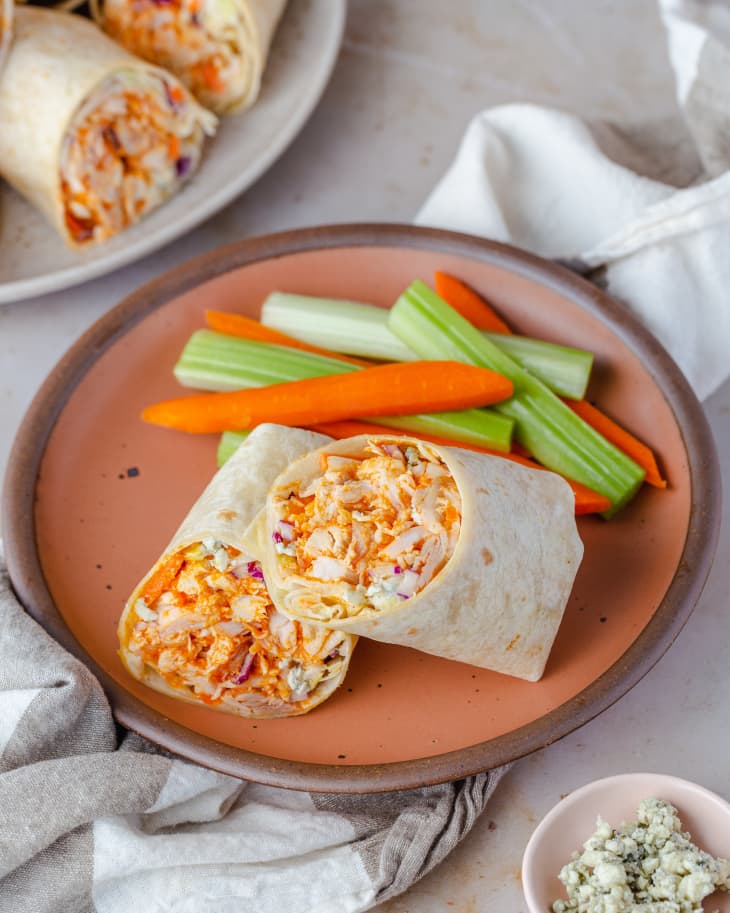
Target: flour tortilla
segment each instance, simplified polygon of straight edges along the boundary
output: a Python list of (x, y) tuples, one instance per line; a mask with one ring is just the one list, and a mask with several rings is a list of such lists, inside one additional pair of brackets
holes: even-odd
[[(416, 649), (536, 682), (542, 675), (566, 605), (584, 549), (574, 519), (574, 498), (568, 483), (553, 473), (527, 468), (500, 458), (397, 436), (360, 436), (332, 443), (297, 460), (275, 480), (271, 491), (307, 482), (320, 475), (320, 453), (361, 456), (369, 440), (424, 448), (438, 454), (454, 476), (462, 499), (462, 522), (460, 536), (452, 557), (432, 582), (406, 601), (396, 598), (384, 611), (367, 610), (351, 617), (327, 620), (328, 627)], [(276, 520), (271, 492), (266, 506), (248, 532), (247, 541), (257, 543), (272, 600), (283, 613), (304, 620), (293, 607), (297, 595), (282, 570), (272, 539)], [(317, 622), (317, 609), (311, 608), (305, 619)]]
[[(212, 90), (198, 93), (199, 101), (218, 115), (250, 107), (258, 97), (271, 43), (277, 26), (286, 6), (286, 0), (210, 0), (209, 5), (212, 9), (219, 8), (216, 36), (220, 32), (219, 41), (237, 49), (242, 68), (240, 78), (231, 85), (229, 92), (223, 95)], [(183, 65), (176, 65), (168, 60), (155, 59), (137, 48), (129, 47), (130, 51), (144, 55), (153, 62), (165, 66), (191, 88), (190, 74)], [(134, 0), (106, 0), (100, 4), (99, 20), (102, 28), (106, 28), (105, 19), (110, 7), (120, 8), (127, 4), (133, 4)], [(230, 19), (230, 12), (234, 13), (234, 19)]]
[[(217, 473), (185, 518), (169, 544), (148, 574), (141, 580), (128, 600), (118, 625), (121, 660), (132, 676), (157, 691), (196, 704), (204, 703), (189, 690), (172, 688), (153, 668), (142, 664), (141, 659), (127, 648), (136, 619), (134, 607), (145, 585), (167, 557), (205, 538), (210, 537), (248, 553), (252, 559), (258, 556), (244, 547), (242, 541), (244, 532), (264, 503), (267, 489), (278, 473), (298, 457), (330, 440), (326, 436), (308, 431), (266, 424), (255, 429), (234, 454)], [(328, 698), (343, 681), (357, 638), (346, 633), (340, 648), (344, 658), (338, 676), (321, 683), (310, 695), (303, 710), (282, 702), (275, 706), (259, 695), (244, 696), (235, 704), (215, 705), (213, 709), (253, 718), (289, 716), (308, 711)]]
[[(120, 71), (134, 71), (144, 79), (162, 76), (169, 84), (174, 78), (162, 70), (136, 58), (105, 36), (93, 23), (80, 15), (42, 8), (22, 6), (15, 9), (14, 36), (0, 79), (0, 174), (44, 214), (69, 244), (75, 244), (65, 224), (61, 190), (60, 167), (63, 140), (78, 110), (105, 79)], [(186, 93), (202, 124), (212, 124), (216, 119), (199, 105)]]
[(271, 43), (277, 26), (286, 6), (286, 0), (235, 0), (241, 23), (241, 31), (239, 37), (242, 57), (248, 61), (248, 80), (239, 87), (239, 99), (234, 107), (243, 108), (249, 107), (258, 97)]

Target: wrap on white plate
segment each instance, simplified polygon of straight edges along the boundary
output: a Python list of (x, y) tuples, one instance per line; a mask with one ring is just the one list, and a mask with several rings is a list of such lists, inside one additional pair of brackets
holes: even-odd
[(273, 483), (265, 507), (247, 534), (247, 541), (257, 543), (274, 605), (289, 616), (535, 681), (542, 676), (584, 550), (574, 520), (574, 500), (569, 484), (553, 473), (529, 469), (503, 459), (408, 438), (364, 435), (331, 443), (295, 461)]
[(343, 681), (357, 637), (292, 620), (272, 607), (258, 560), (242, 547), (242, 534), (264, 502), (268, 485), (290, 461), (328, 440), (325, 436), (302, 430), (264, 424), (256, 429), (219, 471), (193, 507), (158, 561), (133, 591), (118, 625), (121, 659), (132, 676), (158, 692), (240, 716), (252, 718), (288, 717), (305, 713), (329, 697)]
[(168, 199), (198, 167), (206, 134), (215, 132), (216, 117), (202, 108), (175, 77), (131, 55), (100, 32), (90, 21), (78, 15), (34, 7), (16, 7), (13, 39), (0, 80), (0, 174), (42, 211), (70, 244), (78, 247), (110, 238)]
[(272, 39), (287, 0), (97, 0), (98, 18), (103, 29), (132, 53), (167, 69), (179, 77), (204, 106), (219, 114), (252, 106), (258, 95)]

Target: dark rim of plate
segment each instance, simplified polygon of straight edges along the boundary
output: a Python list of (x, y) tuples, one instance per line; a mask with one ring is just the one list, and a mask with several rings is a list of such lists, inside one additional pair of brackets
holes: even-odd
[[(6, 556), (12, 585), (28, 613), (96, 675), (107, 694), (118, 722), (179, 756), (233, 776), (287, 788), (346, 793), (376, 792), (417, 787), (463, 778), (515, 760), (548, 745), (590, 721), (631, 689), (657, 662), (673, 642), (691, 614), (709, 573), (719, 536), (721, 492), (719, 465), (711, 430), (699, 401), (671, 357), (627, 308), (564, 267), (512, 247), (465, 234), (391, 223), (334, 225), (293, 230), (240, 241), (195, 258), (148, 283), (100, 318), (65, 354), (46, 379), (29, 408), (13, 444), (5, 480), (2, 501)], [(509, 270), (555, 291), (602, 320), (643, 362), (671, 408), (682, 435), (688, 461), (691, 484), (690, 519), (683, 552), (669, 588), (649, 623), (617, 662), (581, 692), (541, 718), (501, 736), (460, 750), (420, 759), (375, 765), (323, 765), (272, 758), (220, 743), (162, 717), (112, 679), (77, 642), (56, 607), (45, 582), (36, 545), (33, 508), (37, 476), (48, 438), (71, 393), (98, 357), (152, 311), (195, 286), (247, 264), (299, 252), (357, 246), (364, 247), (407, 247), (464, 257)]]

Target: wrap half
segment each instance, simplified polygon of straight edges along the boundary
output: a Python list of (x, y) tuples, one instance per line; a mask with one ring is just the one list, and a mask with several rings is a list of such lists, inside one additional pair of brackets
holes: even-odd
[(174, 194), (199, 165), (205, 136), (215, 131), (216, 117), (201, 107), (175, 77), (131, 55), (100, 32), (91, 22), (78, 15), (42, 8), (16, 7), (13, 39), (0, 80), (0, 174), (41, 210), (69, 243), (78, 247), (107, 239), (135, 222)]
[(164, 0), (99, 0), (99, 19), (103, 30), (134, 54), (169, 70), (178, 76), (204, 106), (219, 114), (251, 106), (258, 96), (272, 38), (287, 0)]
[(396, 436), (361, 436), (330, 443), (292, 463), (273, 483), (265, 507), (246, 536), (257, 543), (274, 604), (290, 617), (405, 646), (533, 681), (541, 678), (584, 550), (575, 525), (573, 495), (566, 481), (551, 473), (529, 469), (499, 458)]
[(242, 534), (264, 502), (268, 485), (290, 461), (328, 440), (325, 436), (302, 430), (264, 424), (256, 429), (212, 480), (181, 525), (159, 560), (134, 590), (122, 614), (118, 628), (121, 660), (132, 676), (157, 691), (232, 714), (252, 718), (288, 717), (305, 713), (329, 697), (343, 681), (357, 638), (349, 634), (292, 620), (273, 608), (258, 560), (242, 546)]

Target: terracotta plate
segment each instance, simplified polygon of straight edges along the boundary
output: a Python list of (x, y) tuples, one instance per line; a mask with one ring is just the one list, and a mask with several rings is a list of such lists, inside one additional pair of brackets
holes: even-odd
[[(97, 322), (56, 367), (31, 407), (14, 445), (4, 498), (8, 558), (13, 582), (30, 613), (95, 671), (105, 686), (119, 721), (173, 751), (228, 773), (277, 785), (353, 792), (409, 787), (460, 777), (516, 758), (549, 743), (591, 719), (634, 685), (671, 644), (689, 615), (709, 571), (718, 529), (719, 477), (713, 442), (701, 408), (671, 359), (619, 304), (562, 268), (516, 250), (463, 235), (396, 225), (365, 225), (302, 230), (238, 243), (184, 265), (140, 290)], [(181, 393), (171, 370), (191, 330), (201, 326), (206, 306), (255, 314), (267, 292), (276, 289), (365, 300), (388, 306), (414, 277), (430, 278), (435, 267), (453, 272), (489, 296), (519, 332), (592, 349), (597, 357), (590, 395), (656, 449), (671, 486), (665, 492), (645, 487), (629, 508), (609, 523), (597, 518), (580, 519), (585, 557), (543, 680), (533, 684), (400, 648), (361, 640), (344, 687), (324, 705), (304, 718), (254, 723), (163, 697), (129, 679), (116, 656), (115, 626), (126, 597), (154, 560), (215, 470), (216, 441), (143, 425), (138, 418), (144, 404)]]

